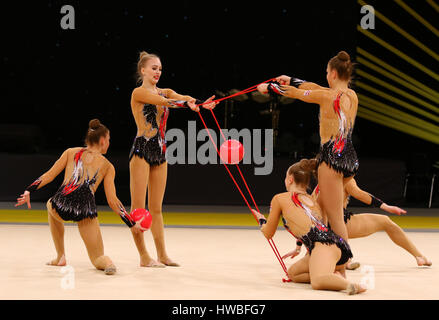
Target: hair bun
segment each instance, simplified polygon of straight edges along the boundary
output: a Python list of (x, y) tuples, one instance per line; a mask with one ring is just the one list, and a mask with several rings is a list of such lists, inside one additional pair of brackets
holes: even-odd
[(94, 129), (92, 130), (98, 129), (101, 125), (101, 124), (100, 120), (96, 119), (92, 119), (89, 123), (89, 129)]
[(341, 51), (337, 54), (337, 58), (341, 60), (342, 61), (349, 61), (350, 59), (350, 58), (349, 54), (345, 51)]
[(145, 51), (141, 51), (139, 54), (139, 60), (140, 60), (149, 55), (149, 53)]
[(316, 159), (302, 159), (300, 162), (300, 168), (305, 171), (316, 171), (318, 166), (318, 163)]

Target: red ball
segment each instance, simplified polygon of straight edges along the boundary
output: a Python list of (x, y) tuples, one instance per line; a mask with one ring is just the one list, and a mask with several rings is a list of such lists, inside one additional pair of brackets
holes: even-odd
[(244, 148), (242, 144), (238, 141), (237, 140), (229, 139), (222, 144), (220, 148), (220, 157), (224, 163), (231, 164), (237, 164), (241, 161), (242, 161), (244, 154)]
[(152, 221), (152, 217), (149, 211), (145, 209), (141, 208), (137, 208), (139, 209), (134, 209), (130, 214), (130, 215), (135, 222), (136, 220), (136, 222), (144, 218), (140, 224), (141, 227), (145, 229), (149, 229), (151, 225)]

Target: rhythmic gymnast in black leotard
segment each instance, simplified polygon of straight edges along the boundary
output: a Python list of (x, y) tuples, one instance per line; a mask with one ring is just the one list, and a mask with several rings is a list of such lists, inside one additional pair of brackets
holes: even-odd
[(317, 84), (286, 76), (276, 77), (277, 83), (262, 84), (257, 87), (261, 93), (279, 94), (311, 103), (320, 104), (320, 150), (317, 158), (319, 163), (318, 174), (321, 193), (319, 200), (324, 216), (328, 218), (332, 228), (335, 232), (347, 240), (348, 234), (343, 218), (343, 187), (357, 172), (359, 164), (355, 150), (352, 143), (352, 134), (358, 106), (358, 99), (356, 93), (348, 88), (352, 70), (352, 64), (349, 56), (346, 52), (342, 51), (329, 61), (327, 68), (327, 80), (330, 88), (321, 87)]
[(286, 173), (285, 184), (288, 191), (274, 196), (271, 202), (271, 207), (268, 219), (253, 209), (253, 212), (262, 226), (261, 230), (268, 239), (272, 238), (276, 232), (279, 220), (282, 216), (290, 232), (305, 245), (309, 253), (307, 263), (302, 263), (300, 270), (303, 274), (301, 282), (311, 283), (313, 289), (324, 290), (346, 290), (350, 294), (361, 293), (366, 290), (359, 284), (351, 283), (342, 276), (336, 273), (352, 256), (351, 249), (346, 241), (325, 225), (320, 207), (315, 199), (306, 191), (310, 181), (312, 171), (317, 169), (318, 164), (315, 159), (309, 160), (303, 159), (291, 166)]
[(86, 137), (86, 147), (68, 148), (51, 168), (25, 189), (24, 193), (18, 198), (16, 206), (27, 204), (30, 209), (30, 194), (51, 182), (60, 173), (65, 170), (64, 180), (60, 188), (47, 202), (48, 216), (50, 228), (58, 257), (47, 264), (51, 265), (60, 266), (66, 265), (64, 242), (64, 221), (77, 221), (81, 236), (86, 246), (92, 264), (99, 270), (104, 270), (106, 274), (114, 274), (117, 269), (109, 257), (104, 255), (104, 248), (97, 218), (97, 209), (94, 194), (101, 182), (103, 182), (108, 203), (112, 210), (119, 214), (123, 221), (132, 229), (141, 230), (140, 221), (136, 223), (132, 220), (117, 197), (114, 183), (115, 173), (114, 166), (102, 155), (107, 152), (110, 142), (110, 131), (96, 119), (90, 121)]
[[(156, 87), (161, 75), (161, 61), (157, 55), (141, 52), (138, 64), (138, 78), (141, 85), (133, 90), (131, 100), (131, 109), (137, 128), (137, 133), (129, 155), (131, 203), (131, 211), (138, 208), (146, 208), (146, 195), (148, 189), (148, 208), (152, 216), (152, 223), (151, 228), (157, 252), (157, 261), (151, 258), (146, 248), (143, 233), (133, 230), (133, 237), (140, 256), (140, 266), (147, 267), (179, 266), (179, 264), (171, 260), (166, 252), (164, 236), (164, 228), (162, 212), (162, 204), (166, 185), (167, 173), (166, 150), (166, 142), (165, 138), (166, 126), (170, 108), (185, 108), (199, 111), (198, 105), (204, 102), (186, 95), (181, 95), (170, 89), (163, 89)], [(218, 102), (210, 102), (214, 99), (213, 95), (203, 103), (203, 107), (207, 109), (213, 109)]]

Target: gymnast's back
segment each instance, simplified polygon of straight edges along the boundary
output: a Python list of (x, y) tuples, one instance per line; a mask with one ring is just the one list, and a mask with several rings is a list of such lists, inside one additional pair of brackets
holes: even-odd
[(50, 176), (51, 172), (56, 175), (58, 170), (65, 168), (64, 181), (53, 197), (49, 200), (52, 206), (64, 221), (80, 221), (86, 218), (97, 218), (97, 209), (94, 194), (109, 168), (113, 166), (103, 155), (96, 151), (80, 147), (67, 149), (51, 169), (46, 173), (50, 182), (55, 176)]
[(281, 216), (284, 218), (287, 225), (290, 230), (295, 236), (299, 238), (309, 232), (311, 228), (315, 226), (315, 221), (322, 222), (323, 220), (321, 210), (319, 206), (312, 196), (306, 193), (288, 192), (284, 192), (278, 194), (273, 197), (271, 210), (274, 214), (277, 210)]
[(102, 181), (108, 168), (111, 164), (103, 155), (97, 152), (91, 151), (87, 148), (81, 147), (73, 147), (75, 148), (70, 148), (65, 151), (67, 158), (65, 169), (64, 179), (62, 185), (68, 184), (72, 179), (76, 179), (76, 184), (80, 185), (87, 182), (90, 183), (91, 190), (94, 194)]

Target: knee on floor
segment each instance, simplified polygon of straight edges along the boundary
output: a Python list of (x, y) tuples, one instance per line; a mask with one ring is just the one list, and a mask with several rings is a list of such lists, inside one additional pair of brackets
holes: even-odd
[(295, 282), (293, 279), (295, 276), (294, 270), (290, 270), (292, 269), (288, 270), (288, 275), (290, 279), (294, 282)]
[(318, 277), (314, 277), (311, 279), (311, 283), (312, 289), (317, 290), (323, 290), (327, 289), (324, 284), (323, 278), (326, 276), (320, 276)]
[(309, 283), (309, 282), (303, 279), (300, 275), (295, 275), (297, 276), (291, 276), (289, 277), (292, 282), (295, 283)]
[(298, 275), (297, 268), (296, 269), (294, 265), (292, 266), (290, 266), (290, 267), (287, 272), (288, 272), (288, 275), (290, 278), (291, 279), (296, 276)]

